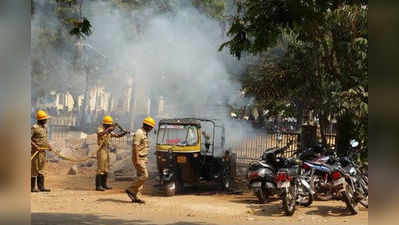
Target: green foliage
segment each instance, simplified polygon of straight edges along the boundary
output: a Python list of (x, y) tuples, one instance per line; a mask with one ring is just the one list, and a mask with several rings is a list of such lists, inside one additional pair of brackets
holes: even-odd
[(70, 20), (74, 27), (71, 29), (69, 33), (72, 35), (74, 35), (80, 38), (84, 38), (88, 36), (92, 33), (92, 27), (90, 23), (87, 19), (88, 18), (83, 18), (83, 20), (81, 21), (74, 19), (72, 19)]
[(223, 19), (225, 13), (226, 1), (224, 0), (193, 0), (193, 5), (197, 8), (205, 12), (210, 16), (216, 19), (221, 20)]
[(337, 118), (347, 113), (352, 116), (356, 129), (362, 132), (358, 134), (367, 144), (368, 92), (368, 1), (345, 1), (331, 0), (321, 1), (309, 0), (295, 1), (273, 0), (269, 1), (253, 0), (246, 0), (239, 5), (237, 15), (228, 33), (233, 38), (223, 44), (221, 48), (228, 47), (231, 53), (240, 58), (243, 53), (257, 54), (260, 60), (250, 67), (247, 75), (242, 78), (243, 87), (247, 94), (256, 98), (258, 105), (277, 114), (283, 112), (288, 116), (300, 110), (315, 112), (319, 118), (321, 128), (325, 127), (328, 118)]
[[(80, 19), (81, 15), (80, 1), (66, 0), (35, 0), (34, 3), (32, 31), (32, 77), (32, 98), (33, 103), (37, 97), (46, 95), (52, 91), (61, 92), (68, 92), (75, 97), (83, 93), (84, 89), (84, 74), (81, 68), (81, 63), (79, 52), (76, 43), (77, 39), (84, 38), (91, 34), (91, 27), (90, 23), (86, 18)], [(60, 52), (61, 50), (63, 54), (56, 54)]]
[(69, 34), (76, 37), (80, 39), (86, 38), (88, 36), (92, 33), (92, 26), (87, 18), (82, 17), (82, 10), (83, 0), (78, 1), (76, 0), (56, 0), (57, 4), (56, 9), (57, 14), (59, 19), (69, 31)]

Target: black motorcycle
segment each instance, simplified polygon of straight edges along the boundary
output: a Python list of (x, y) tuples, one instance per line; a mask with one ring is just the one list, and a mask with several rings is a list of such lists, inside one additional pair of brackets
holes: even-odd
[(249, 185), (249, 189), (252, 190), (257, 197), (260, 203), (262, 204), (266, 202), (270, 196), (277, 194), (277, 188), (275, 180), (276, 173), (278, 169), (282, 166), (282, 158), (276, 156), (283, 153), (289, 147), (289, 143), (287, 146), (280, 148), (271, 148), (266, 150), (262, 155), (261, 160), (255, 161), (250, 163), (247, 174), (247, 177)]
[(333, 199), (341, 200), (345, 202), (349, 210), (353, 215), (357, 214), (357, 205), (360, 200), (356, 193), (356, 184), (353, 178), (348, 171), (343, 168), (340, 162), (340, 158), (336, 157), (330, 157), (327, 163), (309, 162), (303, 162), (308, 166), (315, 172), (311, 176), (312, 181), (319, 180), (325, 192)]
[(304, 162), (302, 165), (301, 172), (305, 177), (308, 182), (316, 193), (315, 192), (314, 198), (320, 200), (324, 200), (324, 201), (333, 199), (330, 190), (330, 185), (327, 180), (326, 171), (323, 167), (314, 166), (312, 165), (317, 165), (321, 163), (327, 163), (330, 159), (330, 157), (334, 157), (335, 152), (331, 151), (325, 146), (320, 143), (316, 145), (308, 148), (298, 154), (298, 158)]
[(290, 159), (283, 159), (283, 167), (279, 169), (275, 178), (276, 184), (280, 194), (280, 198), (282, 201), (283, 210), (287, 216), (292, 216), (295, 211), (297, 203), (301, 205), (306, 207), (311, 205), (313, 201), (313, 196), (314, 192), (312, 189), (305, 176), (301, 174), (301, 169), (302, 161), (292, 158)]
[(355, 197), (359, 200), (360, 204), (364, 206), (366, 208), (368, 208), (368, 177), (361, 166), (357, 163), (357, 154), (359, 153), (356, 148), (357, 148), (359, 144), (357, 141), (353, 140), (350, 142), (352, 148), (349, 152), (347, 156), (341, 157), (340, 156), (339, 161), (342, 167), (346, 172), (346, 173), (350, 175), (349, 177), (354, 185), (355, 195)]

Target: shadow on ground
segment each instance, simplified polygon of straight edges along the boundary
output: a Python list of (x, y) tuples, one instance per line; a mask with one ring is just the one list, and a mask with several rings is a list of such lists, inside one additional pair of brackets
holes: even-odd
[[(260, 204), (255, 196), (251, 196), (245, 195), (247, 196), (237, 196), (230, 202), (246, 204), (251, 214), (259, 216), (272, 217), (280, 217), (285, 216), (282, 206), (281, 200), (276, 197), (271, 199), (270, 199), (268, 203)], [(305, 215), (313, 215), (325, 217), (350, 217), (352, 216), (345, 206), (345, 203), (337, 201), (343, 205), (326, 205), (313, 204), (306, 208)], [(363, 208), (359, 204), (358, 211), (361, 212), (369, 210), (364, 208)], [(324, 202), (327, 204), (327, 201), (319, 201), (315, 202), (323, 204)], [(305, 208), (303, 206), (297, 205), (297, 209)]]
[[(353, 216), (346, 207), (344, 203), (342, 203), (342, 206), (325, 206), (321, 205), (315, 206), (310, 206), (311, 210), (305, 213), (308, 215), (319, 215), (323, 217), (349, 217)], [(367, 209), (363, 208), (360, 205), (358, 208), (359, 213), (361, 211), (367, 211)]]
[[(116, 218), (108, 217), (101, 217), (97, 215), (89, 214), (79, 214), (57, 213), (32, 213), (31, 218), (31, 225), (56, 225), (54, 224), (61, 225), (154, 225), (159, 223), (146, 220), (128, 220)], [(181, 222), (167, 223), (163, 223), (166, 225), (211, 225), (211, 224), (199, 222), (195, 222), (179, 221)]]
[[(186, 184), (183, 191), (176, 194), (181, 196), (188, 195), (198, 195), (207, 196), (221, 194), (227, 194), (240, 195), (244, 192), (240, 189), (234, 184), (233, 186), (233, 190), (232, 191), (228, 191), (222, 190), (222, 189), (218, 183), (212, 182), (207, 182), (209, 183), (204, 183), (193, 185)], [(158, 183), (160, 182), (153, 179), (151, 180), (146, 182), (143, 189), (143, 194), (145, 195), (161, 197), (163, 196), (166, 197), (166, 195), (163, 186)]]

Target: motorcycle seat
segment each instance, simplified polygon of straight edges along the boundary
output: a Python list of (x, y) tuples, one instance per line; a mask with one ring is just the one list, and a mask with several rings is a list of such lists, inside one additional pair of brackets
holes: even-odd
[(323, 167), (327, 168), (331, 171), (335, 170), (335, 167), (332, 165), (327, 164), (322, 162), (308, 162), (309, 164), (319, 167)]
[(274, 171), (275, 170), (274, 167), (264, 162), (260, 161), (259, 164), (266, 168), (270, 169)]

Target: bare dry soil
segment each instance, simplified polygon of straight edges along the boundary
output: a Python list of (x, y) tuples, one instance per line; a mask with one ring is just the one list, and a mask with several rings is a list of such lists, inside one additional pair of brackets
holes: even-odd
[(125, 188), (129, 186), (130, 181), (111, 181), (114, 190), (103, 192), (94, 192), (94, 168), (79, 168), (79, 175), (66, 175), (72, 163), (62, 161), (58, 163), (49, 163), (46, 186), (53, 190), (49, 193), (32, 193), (31, 197), (32, 225), (132, 225), (167, 224), (171, 225), (190, 224), (285, 224), (299, 225), (322, 224), (326, 225), (341, 224), (361, 225), (368, 224), (368, 209), (359, 206), (359, 214), (354, 216), (349, 215), (343, 202), (335, 201), (317, 201), (308, 208), (298, 207), (293, 217), (288, 217), (283, 214), (280, 201), (276, 200), (266, 204), (258, 204), (255, 197), (246, 191), (230, 194), (220, 192), (217, 187), (210, 185), (198, 188), (188, 188), (184, 194), (171, 197), (165, 197), (154, 177), (145, 184), (144, 198), (147, 204), (143, 205), (131, 203), (128, 197), (124, 192)]

